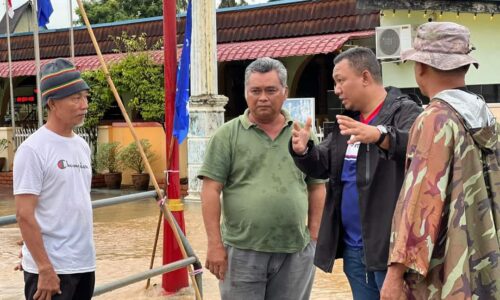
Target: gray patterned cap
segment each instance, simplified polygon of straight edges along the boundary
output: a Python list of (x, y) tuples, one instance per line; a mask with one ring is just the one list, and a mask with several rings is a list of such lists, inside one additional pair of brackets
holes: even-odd
[(473, 64), (476, 68), (480, 67), (478, 61), (467, 54), (473, 50), (470, 45), (470, 32), (466, 27), (452, 22), (429, 22), (418, 27), (417, 34), (413, 44), (413, 48), (405, 51), (400, 55), (403, 61), (409, 60), (419, 62), (433, 67), (440, 70), (452, 70), (467, 65)]

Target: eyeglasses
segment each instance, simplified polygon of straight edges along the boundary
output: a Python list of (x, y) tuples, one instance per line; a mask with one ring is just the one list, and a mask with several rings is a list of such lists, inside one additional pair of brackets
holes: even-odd
[(261, 96), (263, 92), (264, 93), (269, 96), (272, 96), (277, 94), (280, 90), (279, 88), (273, 87), (267, 87), (263, 89), (259, 88), (251, 88), (249, 89), (249, 93), (253, 96)]

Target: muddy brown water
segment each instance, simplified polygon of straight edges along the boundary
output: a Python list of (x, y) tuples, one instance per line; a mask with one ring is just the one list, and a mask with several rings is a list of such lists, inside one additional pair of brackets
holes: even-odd
[[(110, 207), (101, 208), (94, 210), (94, 234), (97, 256), (96, 284), (98, 285), (116, 280), (148, 269), (159, 211), (154, 201), (149, 199)], [(21, 272), (12, 271), (18, 259), (19, 248), (15, 243), (20, 237), (20, 232), (16, 225), (0, 227), (0, 300), (6, 300), (23, 299), (23, 277)], [(342, 261), (337, 261), (332, 274), (325, 273), (318, 269), (316, 273), (311, 299), (325, 300), (330, 299), (352, 299), (349, 286), (346, 278), (342, 271)], [(194, 299), (194, 293), (192, 289), (188, 288), (175, 295), (166, 296), (161, 294), (161, 276), (152, 278), (152, 287), (145, 291), (145, 281), (116, 290), (94, 298), (95, 299)], [(205, 231), (201, 216), (201, 207), (199, 203), (185, 203), (185, 215), (187, 236), (198, 257), (204, 263), (206, 255), (206, 238)], [(203, 275), (203, 286), (204, 300), (220, 299), (217, 279), (206, 270)], [(10, 188), (0, 187), (0, 216), (14, 214), (14, 203)], [(114, 196), (128, 191), (105, 193), (101, 192), (92, 192), (92, 199), (97, 199)], [(161, 262), (161, 251), (157, 251), (155, 266), (159, 266)], [(162, 243), (162, 235), (160, 234), (160, 246)]]

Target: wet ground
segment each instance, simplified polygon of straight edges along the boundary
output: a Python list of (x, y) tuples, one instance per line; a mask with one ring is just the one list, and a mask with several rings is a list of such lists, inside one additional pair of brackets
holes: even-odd
[[(135, 273), (147, 270), (149, 265), (159, 211), (154, 201), (149, 199), (110, 207), (101, 208), (94, 210), (94, 233), (97, 255), (97, 262), (96, 281), (98, 285), (128, 276)], [(12, 270), (18, 260), (19, 247), (14, 243), (21, 237), (16, 225), (4, 227), (0, 227), (0, 246), (2, 250), (0, 254), (0, 300), (6, 300), (23, 299), (23, 274)], [(311, 299), (352, 299), (347, 280), (343, 274), (341, 261), (337, 261), (332, 274), (327, 274), (317, 269)], [(165, 296), (161, 294), (161, 276), (152, 278), (152, 287), (145, 291), (145, 281), (119, 289), (95, 298), (96, 299), (194, 299), (194, 292), (189, 288), (175, 295)], [(203, 263), (206, 256), (206, 237), (201, 215), (201, 206), (197, 203), (186, 203), (185, 208), (185, 215), (187, 236), (195, 252)], [(203, 285), (204, 299), (212, 300), (219, 299), (218, 284), (215, 277), (206, 271), (203, 277)], [(11, 188), (0, 187), (0, 216), (14, 214), (14, 205), (11, 193)], [(99, 190), (92, 193), (92, 200), (111, 197), (130, 192), (126, 190), (114, 191), (107, 191)], [(157, 252), (155, 266), (161, 265), (161, 250)], [(160, 246), (162, 243), (162, 235), (160, 234)]]

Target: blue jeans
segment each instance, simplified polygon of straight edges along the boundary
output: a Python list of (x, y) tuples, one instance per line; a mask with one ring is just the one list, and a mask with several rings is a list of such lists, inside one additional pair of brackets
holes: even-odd
[(343, 268), (350, 284), (354, 300), (375, 300), (380, 299), (380, 293), (387, 271), (383, 271), (367, 272), (365, 264), (364, 252), (362, 248), (354, 248), (346, 246), (343, 253)]

